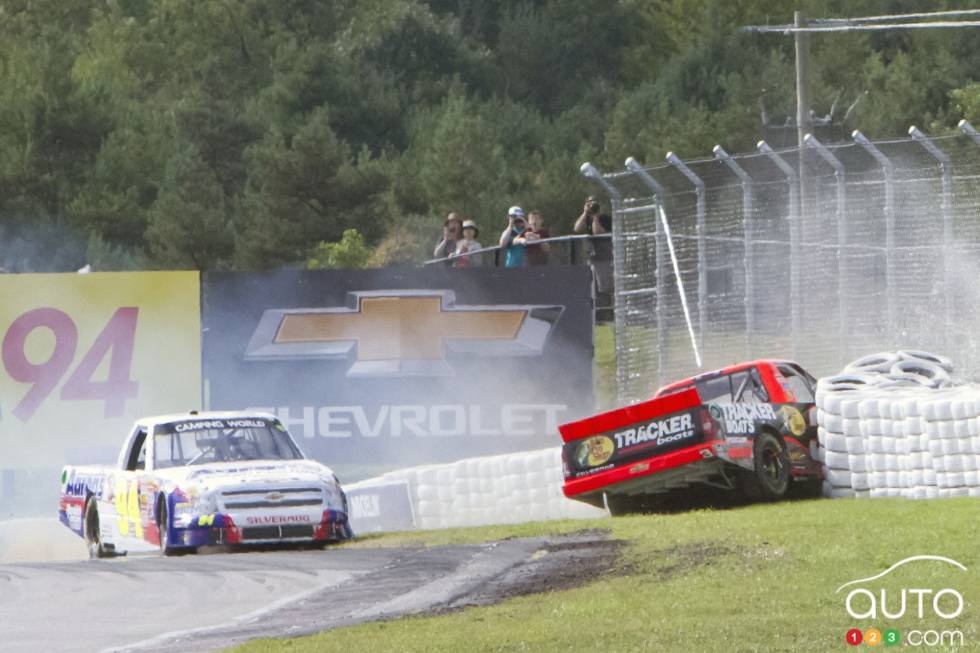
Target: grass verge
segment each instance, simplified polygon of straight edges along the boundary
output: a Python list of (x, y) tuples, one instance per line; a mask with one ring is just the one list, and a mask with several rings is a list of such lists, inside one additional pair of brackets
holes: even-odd
[[(927, 650), (980, 650), (980, 579), (976, 528), (980, 505), (974, 498), (914, 502), (905, 500), (813, 500), (676, 514), (385, 535), (365, 538), (348, 546), (429, 545), (483, 541), (502, 537), (556, 533), (595, 527), (611, 529), (611, 536), (628, 542), (617, 572), (575, 589), (525, 596), (494, 605), (433, 617), (422, 616), (357, 626), (290, 640), (259, 640), (235, 649), (237, 653), (356, 651), (388, 652), (527, 651), (657, 651), (662, 653), (700, 651), (845, 651), (844, 633), (850, 628), (896, 628), (904, 639), (913, 629), (961, 632), (966, 646), (950, 648), (936, 647)], [(967, 573), (940, 562), (912, 562), (867, 587), (890, 592), (889, 610), (897, 611), (899, 588), (955, 588), (967, 602), (961, 616), (948, 621), (934, 616), (928, 604), (925, 619), (918, 620), (911, 596), (905, 618), (854, 620), (844, 609), (845, 592), (834, 594), (844, 582), (877, 574), (905, 557), (924, 554), (944, 555), (966, 565)]]

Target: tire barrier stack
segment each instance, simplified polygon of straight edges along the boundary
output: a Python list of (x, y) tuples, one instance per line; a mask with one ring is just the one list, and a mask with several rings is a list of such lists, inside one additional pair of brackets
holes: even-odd
[(873, 354), (854, 361), (838, 375), (818, 380), (816, 397), (819, 446), (816, 457), (824, 466), (824, 495), (834, 497), (906, 497), (915, 499), (960, 496), (980, 496), (980, 386), (953, 380), (953, 363), (945, 357), (918, 351)]
[[(412, 515), (396, 514), (384, 515), (382, 507), (372, 524), (379, 524), (375, 531), (403, 529), (407, 516), (416, 528), (429, 529), (515, 523), (530, 521), (576, 518), (594, 518), (608, 516), (608, 511), (566, 498), (562, 492), (562, 472), (561, 449), (556, 447), (542, 450), (466, 459), (446, 464), (423, 466), (393, 471), (378, 477), (345, 486), (349, 498), (397, 483), (407, 484)], [(352, 508), (352, 527), (358, 532), (357, 511)]]

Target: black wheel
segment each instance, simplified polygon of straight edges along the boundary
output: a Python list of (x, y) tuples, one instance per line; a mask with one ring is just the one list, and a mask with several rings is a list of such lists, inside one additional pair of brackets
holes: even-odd
[(84, 538), (87, 545), (89, 556), (92, 559), (112, 557), (112, 553), (105, 548), (101, 540), (100, 523), (96, 497), (90, 496), (86, 503), (84, 518)]
[(790, 463), (783, 443), (773, 434), (765, 432), (760, 434), (755, 438), (754, 453), (754, 472), (747, 475), (745, 485), (746, 494), (754, 498), (765, 500), (776, 500), (784, 498), (788, 491), (790, 483)]
[(160, 501), (157, 513), (157, 523), (160, 535), (159, 538), (159, 546), (161, 554), (165, 556), (173, 555), (174, 551), (169, 545), (169, 518), (167, 500), (165, 495)]

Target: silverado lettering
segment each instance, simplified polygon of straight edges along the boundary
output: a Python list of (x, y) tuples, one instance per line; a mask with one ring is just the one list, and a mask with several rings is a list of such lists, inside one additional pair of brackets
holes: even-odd
[(307, 523), (312, 521), (309, 515), (301, 514), (293, 515), (278, 516), (274, 515), (262, 516), (248, 516), (245, 522), (250, 525), (279, 524)]

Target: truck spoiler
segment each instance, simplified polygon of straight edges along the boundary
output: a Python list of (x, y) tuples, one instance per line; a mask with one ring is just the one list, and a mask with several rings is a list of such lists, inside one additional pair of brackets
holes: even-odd
[(700, 405), (701, 401), (697, 392), (693, 387), (688, 390), (602, 413), (580, 420), (560, 425), (559, 430), (565, 443), (621, 428), (639, 422)]

